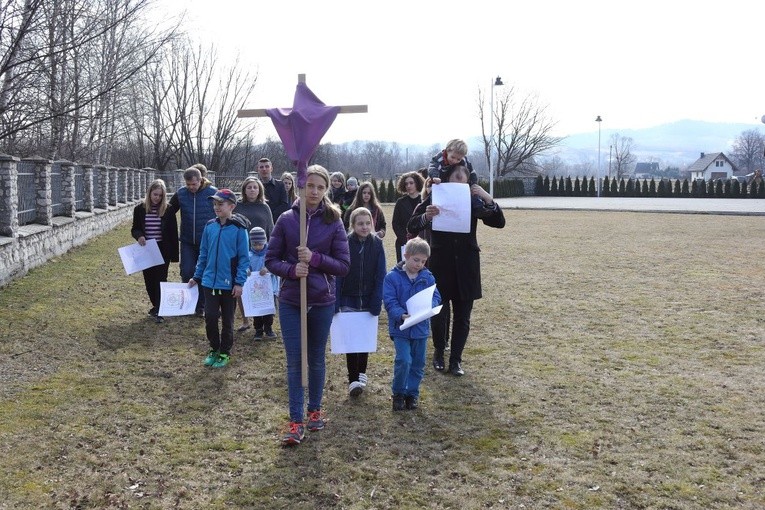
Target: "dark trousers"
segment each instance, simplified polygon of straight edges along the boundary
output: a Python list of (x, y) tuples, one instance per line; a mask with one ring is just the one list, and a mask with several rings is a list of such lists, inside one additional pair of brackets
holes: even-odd
[(274, 314), (269, 314), (267, 315), (254, 317), (253, 320), (254, 327), (256, 331), (264, 331), (269, 332), (273, 330)]
[(368, 353), (346, 353), (346, 362), (347, 366), (349, 383), (359, 380), (359, 373), (367, 373)]
[(469, 334), (470, 326), (470, 318), (472, 311), (474, 300), (459, 300), (453, 299), (443, 301), (443, 307), (440, 313), (431, 319), (431, 323), (433, 331), (433, 343), (435, 349), (443, 351), (449, 339), (449, 328), (451, 319), (451, 347), (449, 363), (462, 363), (462, 354)]
[[(181, 279), (183, 283), (188, 282), (194, 275), (199, 254), (200, 246), (188, 243), (180, 242), (180, 262), (179, 266)], [(204, 309), (205, 305), (204, 301), (205, 297), (204, 293), (200, 292), (196, 308), (197, 311)]]
[[(219, 291), (203, 287), (203, 291), (205, 296), (204, 308), (206, 327), (206, 333), (211, 349), (224, 354), (229, 354), (233, 346), (234, 314), (236, 306), (236, 300), (232, 295), (230, 290)], [(222, 325), (220, 332), (218, 322), (220, 317)]]
[(153, 308), (159, 308), (161, 299), (160, 286), (160, 282), (167, 282), (169, 266), (169, 262), (165, 262), (164, 264), (148, 268), (142, 271), (146, 290)]

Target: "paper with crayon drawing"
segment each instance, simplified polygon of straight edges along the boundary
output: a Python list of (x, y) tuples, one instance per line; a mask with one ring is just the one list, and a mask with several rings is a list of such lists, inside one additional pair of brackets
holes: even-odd
[(189, 288), (188, 283), (166, 282), (160, 282), (161, 300), (158, 315), (163, 316), (175, 316), (190, 315), (194, 314), (199, 294), (199, 284)]

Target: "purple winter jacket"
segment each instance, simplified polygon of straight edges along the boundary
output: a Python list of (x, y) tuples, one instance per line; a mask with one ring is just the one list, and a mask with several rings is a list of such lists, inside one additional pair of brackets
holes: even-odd
[[(329, 225), (323, 221), (324, 202), (314, 212), (307, 212), (307, 246), (313, 253), (309, 266), (309, 273), (307, 279), (307, 306), (334, 306), (336, 298), (335, 276), (344, 276), (349, 272), (350, 258), (347, 236), (340, 218)], [(290, 209), (279, 216), (271, 235), (265, 260), (265, 265), (270, 272), (283, 278), (279, 295), (279, 301), (296, 306), (300, 306), (300, 279), (295, 277), (295, 267), (298, 262), (297, 251), (299, 244), (299, 200)]]

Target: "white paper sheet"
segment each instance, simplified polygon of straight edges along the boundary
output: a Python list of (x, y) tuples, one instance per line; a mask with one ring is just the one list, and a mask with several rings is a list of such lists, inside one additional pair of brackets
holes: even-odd
[(464, 233), (469, 233), (471, 224), (471, 203), (470, 188), (468, 184), (456, 183), (443, 183), (432, 186), (432, 204), (439, 207), (439, 214), (432, 218), (432, 230), (437, 231)]
[(334, 315), (330, 330), (331, 353), (340, 354), (362, 352), (377, 352), (377, 337), (379, 316), (374, 316), (368, 312), (341, 312)]
[(432, 306), (433, 295), (437, 285), (433, 285), (417, 293), (407, 300), (406, 305), (406, 309), (409, 316), (400, 327), (400, 330), (404, 330), (418, 323), (437, 315), (440, 311), (443, 305), (439, 305), (434, 308)]
[(189, 288), (188, 283), (166, 282), (160, 282), (161, 300), (158, 315), (163, 316), (177, 316), (194, 314), (200, 291), (199, 284)]
[(271, 273), (261, 276), (258, 271), (250, 275), (243, 286), (242, 301), (245, 317), (258, 317), (275, 313), (274, 294)]
[(164, 264), (164, 260), (159, 249), (156, 239), (148, 239), (144, 247), (136, 243), (118, 248), (118, 251), (122, 261), (125, 272), (129, 275), (142, 270), (159, 265)]

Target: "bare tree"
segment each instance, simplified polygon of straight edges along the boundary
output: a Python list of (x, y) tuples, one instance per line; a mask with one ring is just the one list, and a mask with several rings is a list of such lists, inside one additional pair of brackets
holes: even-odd
[[(488, 164), (492, 150), (496, 150), (497, 156), (493, 170), (497, 176), (512, 175), (533, 175), (542, 170), (534, 159), (560, 144), (562, 138), (550, 135), (555, 123), (546, 115), (547, 106), (540, 105), (535, 94), (519, 98), (514, 87), (506, 87), (501, 95), (496, 99), (493, 112), (487, 112), (485, 105), (485, 95), (479, 87), (478, 96), (478, 112), (481, 123), (485, 157)], [(489, 115), (493, 115), (495, 128), (493, 140), (487, 132)]]
[(34, 0), (8, 0), (9, 9), (0, 14), (2, 21), (0, 47), (0, 143), (8, 151), (24, 146), (49, 158), (91, 155), (102, 162), (108, 161), (111, 146), (119, 134), (117, 118), (121, 116), (118, 107), (128, 101), (122, 90), (130, 90), (131, 80), (136, 74), (174, 34), (174, 29), (160, 29), (145, 19), (150, 0), (51, 0), (46, 2)]
[(617, 132), (610, 136), (610, 143), (613, 148), (613, 153), (611, 161), (611, 172), (617, 180), (632, 174), (636, 160), (636, 156), (632, 152), (634, 146), (633, 138), (620, 136)]
[(554, 176), (561, 175), (568, 175), (570, 171), (569, 165), (557, 154), (551, 157), (541, 160), (540, 167), (540, 173), (544, 175)]
[(754, 129), (743, 131), (734, 141), (732, 147), (732, 158), (736, 165), (748, 173), (753, 172), (758, 169), (762, 169), (765, 165), (765, 136), (759, 130)]

